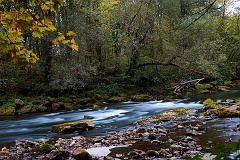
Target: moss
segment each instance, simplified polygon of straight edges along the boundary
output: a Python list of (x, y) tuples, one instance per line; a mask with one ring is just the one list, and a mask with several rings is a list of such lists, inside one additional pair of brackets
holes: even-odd
[(109, 103), (111, 103), (124, 102), (128, 100), (126, 97), (113, 96), (115, 97), (112, 97), (109, 99), (108, 100)]
[(65, 98), (64, 97), (63, 102), (68, 103), (72, 103), (74, 100), (70, 98)]
[(240, 106), (238, 106), (236, 110), (239, 111), (240, 111)]
[(0, 108), (0, 115), (7, 116), (11, 116), (15, 114), (15, 107), (14, 106), (2, 105)]
[(133, 157), (139, 154), (135, 151), (131, 151), (128, 153), (130, 157)]
[(146, 120), (146, 118), (143, 118), (138, 120), (134, 123), (137, 124), (141, 124), (145, 122)]
[(163, 99), (163, 102), (169, 102), (173, 101), (173, 99), (169, 97), (167, 97)]
[(63, 103), (62, 102), (58, 102), (56, 103), (52, 103), (51, 108), (52, 111), (56, 111), (63, 110), (65, 107)]
[(82, 121), (70, 122), (59, 124), (53, 125), (52, 128), (52, 132), (61, 133), (59, 132), (66, 133), (71, 133), (75, 131), (84, 131), (88, 129), (92, 129), (94, 126), (94, 125), (91, 121), (87, 120), (80, 120)]
[(95, 104), (94, 104), (92, 108), (93, 111), (94, 109), (94, 111), (99, 109), (99, 106)]
[(224, 84), (224, 86), (231, 87), (235, 86), (232, 84), (234, 82), (230, 81), (225, 81)]
[(236, 99), (235, 101), (236, 105), (240, 106), (240, 99)]
[(228, 91), (228, 88), (230, 87), (224, 86), (218, 86), (218, 91), (220, 91), (224, 92)]
[(214, 109), (217, 105), (217, 103), (211, 99), (209, 98), (207, 99), (203, 102), (203, 110)]
[(76, 98), (77, 104), (84, 105), (90, 103), (97, 102), (92, 98), (78, 98), (77, 100)]
[(158, 156), (158, 152), (154, 150), (149, 150), (146, 152), (149, 157), (153, 157), (156, 156), (154, 157)]
[(46, 153), (50, 153), (55, 147), (53, 145), (46, 143), (45, 143), (41, 145), (39, 149), (39, 152), (43, 154)]
[(202, 90), (207, 90), (213, 88), (213, 85), (211, 84), (197, 84), (196, 87), (197, 89)]
[(172, 97), (174, 99), (184, 99), (185, 98), (183, 94), (179, 93), (175, 93)]
[(172, 110), (173, 112), (179, 115), (186, 114), (188, 114), (194, 111), (188, 108), (180, 107), (178, 108), (176, 108)]
[(152, 99), (151, 98), (149, 95), (145, 94), (138, 94), (140, 95), (135, 95), (131, 97), (132, 100), (138, 102), (148, 101)]
[(73, 109), (73, 104), (71, 103), (63, 103), (63, 108), (68, 111), (74, 110)]
[(50, 102), (51, 103), (53, 103), (59, 101), (55, 98), (49, 97), (48, 96), (46, 100)]
[(209, 90), (200, 90), (199, 92), (202, 94), (208, 94), (212, 92)]
[(35, 105), (35, 109), (40, 112), (42, 112), (47, 111), (47, 107), (46, 107), (43, 105)]
[(40, 105), (44, 103), (45, 101), (46, 100), (42, 100), (36, 99), (32, 101), (32, 104), (36, 105)]
[(32, 113), (36, 112), (37, 111), (35, 107), (33, 106), (35, 105), (28, 105), (26, 106), (25, 106), (18, 110), (17, 112), (21, 114)]

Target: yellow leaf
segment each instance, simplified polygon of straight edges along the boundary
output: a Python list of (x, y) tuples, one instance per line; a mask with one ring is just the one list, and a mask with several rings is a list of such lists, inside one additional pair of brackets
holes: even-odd
[(62, 40), (63, 45), (64, 44), (66, 44), (70, 43), (70, 40)]
[(33, 34), (33, 37), (38, 38), (42, 37), (43, 35), (41, 32), (37, 31), (36, 30)]
[(55, 44), (57, 44), (58, 40), (57, 42), (57, 39), (52, 39), (52, 43)]
[(75, 36), (75, 33), (73, 31), (69, 31), (65, 34), (68, 36)]
[(74, 44), (70, 45), (67, 45), (74, 50), (78, 51), (78, 45)]
[(59, 34), (59, 36), (57, 38), (58, 41), (61, 41), (65, 39), (65, 36), (63, 34)]
[(41, 6), (41, 8), (43, 11), (47, 11), (50, 10), (50, 7), (44, 4), (44, 5)]
[(70, 43), (75, 44), (76, 44), (75, 40), (73, 39), (71, 39)]

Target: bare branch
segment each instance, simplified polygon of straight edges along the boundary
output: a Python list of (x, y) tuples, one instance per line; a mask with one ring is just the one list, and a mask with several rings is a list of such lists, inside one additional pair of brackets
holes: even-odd
[(196, 79), (184, 82), (179, 83), (179, 84), (172, 88), (175, 88), (174, 93), (178, 92), (182, 92), (180, 91), (184, 90), (184, 88), (187, 88), (193, 85), (195, 85), (199, 83), (201, 81), (205, 79), (206, 78), (199, 78), (201, 79)]
[(194, 22), (193, 20), (189, 25), (188, 24), (186, 28), (190, 27), (190, 26), (198, 20), (207, 13), (210, 9), (215, 3), (217, 0), (215, 0), (210, 4), (209, 5), (206, 9), (200, 16), (195, 19), (194, 18)]

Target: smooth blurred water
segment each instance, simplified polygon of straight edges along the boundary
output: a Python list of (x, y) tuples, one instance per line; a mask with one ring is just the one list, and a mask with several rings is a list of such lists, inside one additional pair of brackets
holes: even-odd
[[(35, 140), (41, 138), (48, 138), (70, 136), (76, 135), (93, 136), (104, 135), (110, 133), (114, 131), (123, 129), (127, 127), (137, 120), (150, 116), (159, 112), (163, 110), (168, 109), (180, 107), (184, 107), (194, 109), (200, 109), (202, 106), (202, 101), (207, 98), (211, 98), (215, 100), (222, 101), (230, 101), (233, 99), (240, 97), (240, 90), (232, 90), (228, 92), (218, 92), (207, 95), (200, 95), (189, 98), (191, 99), (176, 100), (169, 102), (156, 101), (142, 102), (132, 102), (132, 101), (120, 103), (109, 104), (105, 103), (105, 104), (101, 106), (99, 110), (95, 111), (88, 109), (72, 111), (52, 113), (45, 114), (29, 115), (18, 116), (8, 117), (4, 119), (0, 119), (0, 144), (12, 143), (16, 140), (20, 139)], [(92, 120), (96, 127), (95, 129), (87, 132), (82, 132), (70, 134), (52, 133), (51, 130), (51, 126), (55, 124), (67, 122), (76, 121), (84, 119), (84, 115), (90, 116), (93, 118)]]

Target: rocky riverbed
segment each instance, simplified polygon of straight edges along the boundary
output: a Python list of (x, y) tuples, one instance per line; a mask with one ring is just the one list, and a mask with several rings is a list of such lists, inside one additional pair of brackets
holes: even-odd
[[(60, 138), (47, 140), (45, 139), (40, 139), (36, 141), (20, 140), (16, 141), (15, 145), (1, 148), (0, 157), (1, 160), (10, 159), (21, 159), (25, 160), (40, 159), (45, 160), (49, 159), (54, 160), (65, 159), (72, 160), (79, 159), (83, 160), (94, 159), (161, 159), (185, 159), (193, 157), (198, 154), (210, 153), (216, 145), (232, 141), (236, 141), (240, 136), (240, 131), (239, 119), (232, 119), (228, 118), (222, 119), (211, 116), (212, 115), (203, 116), (196, 110), (181, 108), (176, 108), (178, 109), (169, 110), (162, 112), (151, 117), (139, 120), (127, 129), (120, 131), (116, 130), (114, 134), (110, 134), (106, 136), (100, 136), (87, 138), (82, 136), (77, 136), (69, 138)], [(220, 124), (224, 121), (224, 126), (216, 127), (216, 124)]]

